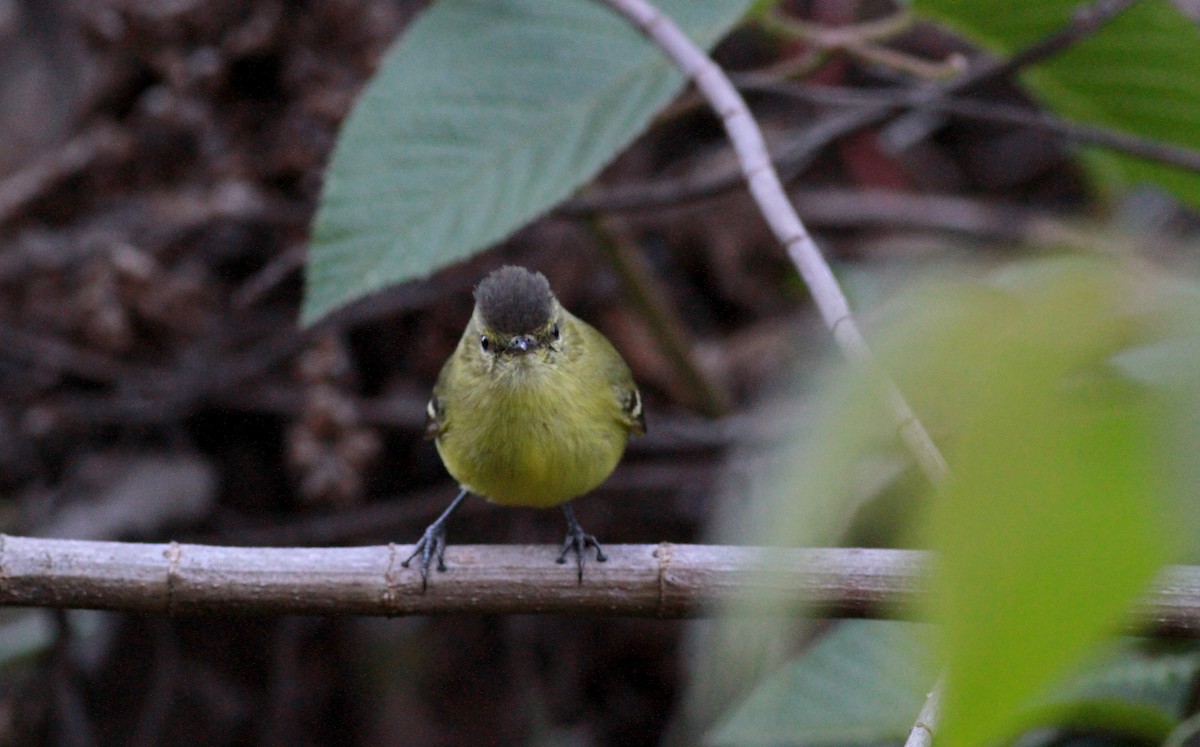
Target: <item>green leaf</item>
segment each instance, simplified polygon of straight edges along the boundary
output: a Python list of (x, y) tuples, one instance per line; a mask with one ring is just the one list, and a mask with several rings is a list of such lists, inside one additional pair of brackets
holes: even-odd
[(719, 746), (872, 744), (904, 738), (910, 730), (933, 679), (929, 669), (930, 650), (927, 625), (880, 621), (843, 621), (803, 655), (764, 680), (704, 742)]
[[(337, 307), (390, 284), (427, 275), (500, 240), (586, 183), (645, 127), (653, 115), (679, 91), (684, 80), (664, 55), (615, 12), (595, 0), (441, 0), (425, 11), (388, 55), (345, 123), (329, 168), (310, 243), (304, 318), (308, 323)], [(750, 0), (666, 0), (658, 4), (699, 44), (709, 47), (738, 20)]]
[(1121, 735), (1136, 744), (1161, 744), (1171, 733), (1179, 721), (1157, 706), (1128, 700), (1083, 698), (1067, 703), (1056, 703), (1032, 709), (1025, 730), (1030, 731), (1040, 728), (1054, 728), (1076, 733), (1089, 732), (1110, 737)]
[(1194, 642), (1169, 644), (1129, 639), (1088, 665), (1032, 708), (1023, 719), (1022, 730), (1026, 731), (1045, 727), (1125, 735), (1150, 744), (1161, 744), (1177, 726), (1188, 710), (1194, 680), (1200, 669), (1200, 651)]
[(1064, 704), (1076, 701), (1108, 699), (1139, 703), (1157, 707), (1177, 720), (1187, 713), (1194, 679), (1200, 671), (1200, 650), (1194, 642), (1165, 644), (1158, 642), (1129, 640), (1084, 669), (1053, 693), (1049, 701)]
[(943, 440), (953, 473), (934, 502), (928, 540), (939, 556), (933, 585), (934, 617), (943, 623), (948, 687), (940, 745), (978, 745), (1004, 738), (1020, 725), (1019, 713), (1074, 668), (1123, 621), (1125, 610), (1175, 549), (1169, 526), (1162, 449), (1165, 404), (1156, 391), (1133, 385), (1111, 369), (1113, 354), (1161, 334), (1148, 294), (1154, 284), (1140, 281), (1132, 266), (1101, 260), (1067, 259), (1017, 265), (986, 283), (924, 296), (888, 357), (918, 399), (941, 401), (953, 430)]
[[(1200, 75), (1200, 28), (1165, 0), (1141, 0), (1093, 36), (1022, 73), (1022, 80), (1050, 108), (1069, 119), (1103, 126), (1167, 142), (1200, 149)], [(1001, 13), (992, 0), (914, 0), (917, 11), (938, 18), (965, 35), (1006, 54), (1031, 43), (1068, 23), (1073, 12), (1082, 5), (1079, 0), (1021, 0), (1005, 3)], [(1200, 174), (1108, 152), (1093, 152), (1089, 160), (1094, 176), (1124, 186), (1147, 181), (1160, 185), (1193, 204), (1200, 204)]]

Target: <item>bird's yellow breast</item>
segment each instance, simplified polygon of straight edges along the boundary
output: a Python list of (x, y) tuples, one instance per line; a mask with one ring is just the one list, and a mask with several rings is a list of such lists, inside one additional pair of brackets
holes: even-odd
[(490, 380), (487, 386), (453, 386), (454, 372), (450, 372), (445, 423), (436, 439), (437, 449), (448, 471), (463, 487), (494, 502), (506, 505), (549, 507), (562, 504), (597, 487), (614, 469), (622, 456), (630, 428), (622, 417), (619, 400), (601, 368), (561, 357), (552, 365), (535, 353), (508, 363), (513, 367)]

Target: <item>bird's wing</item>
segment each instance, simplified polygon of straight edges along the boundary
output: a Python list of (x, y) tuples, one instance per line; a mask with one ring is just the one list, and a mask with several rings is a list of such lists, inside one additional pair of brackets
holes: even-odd
[(426, 439), (434, 439), (438, 437), (442, 431), (445, 418), (445, 413), (443, 404), (436, 391), (431, 396), (426, 407), (426, 421), (424, 434)]
[(646, 431), (646, 427), (641, 395), (636, 385), (630, 379), (625, 390), (625, 395), (621, 402), (623, 414), (628, 418), (628, 423), (632, 432), (643, 436)]
[(451, 355), (444, 364), (435, 383), (429, 400), (426, 407), (425, 439), (435, 439), (445, 432), (447, 421), (446, 402), (443, 394), (446, 390), (448, 381), (452, 375), (452, 369), (455, 364), (455, 356)]
[(646, 432), (646, 427), (641, 396), (628, 366), (619, 353), (601, 333), (575, 317), (571, 317), (581, 335), (589, 338), (590, 350), (593, 356), (592, 362), (602, 371), (617, 400), (622, 418), (627, 428), (635, 434), (642, 435)]
[(606, 347), (611, 354), (604, 357), (603, 371), (617, 400), (623, 421), (630, 431), (641, 436), (646, 430), (642, 399), (631, 372), (626, 363), (606, 339), (596, 332), (598, 340), (596, 347)]

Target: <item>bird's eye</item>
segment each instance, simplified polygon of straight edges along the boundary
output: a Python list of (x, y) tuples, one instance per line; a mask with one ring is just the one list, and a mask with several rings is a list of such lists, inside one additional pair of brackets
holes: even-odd
[(490, 341), (486, 335), (482, 335), (480, 338), (480, 344), (482, 351), (487, 352), (490, 347)]
[(551, 333), (555, 340), (560, 339), (560, 332), (559, 327), (556, 323), (552, 328)]

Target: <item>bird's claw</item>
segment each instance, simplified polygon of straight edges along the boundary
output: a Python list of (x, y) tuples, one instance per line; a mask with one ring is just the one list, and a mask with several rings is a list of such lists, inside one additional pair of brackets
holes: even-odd
[(446, 531), (445, 524), (439, 520), (430, 525), (416, 544), (411, 555), (401, 563), (402, 567), (408, 568), (411, 561), (419, 555), (421, 556), (420, 569), (422, 580), (422, 592), (427, 589), (429, 571), (432, 560), (436, 557), (437, 561), (437, 571), (442, 572), (447, 570), (444, 558), (446, 546)]
[(446, 547), (446, 525), (449, 518), (469, 493), (464, 487), (447, 509), (427, 528), (418, 542), (414, 545), (414, 549), (411, 555), (401, 563), (402, 567), (407, 568), (412, 560), (420, 554), (421, 560), (422, 592), (426, 591), (428, 582), (429, 568), (432, 560), (435, 556), (437, 560), (437, 571), (442, 572), (447, 570), (444, 558)]
[(577, 525), (570, 526), (559, 557), (556, 562), (560, 564), (565, 564), (568, 553), (574, 552), (576, 556), (578, 575), (578, 583), (582, 583), (586, 551), (589, 546), (595, 548), (597, 562), (606, 562), (607, 558), (595, 536), (586, 533)]

